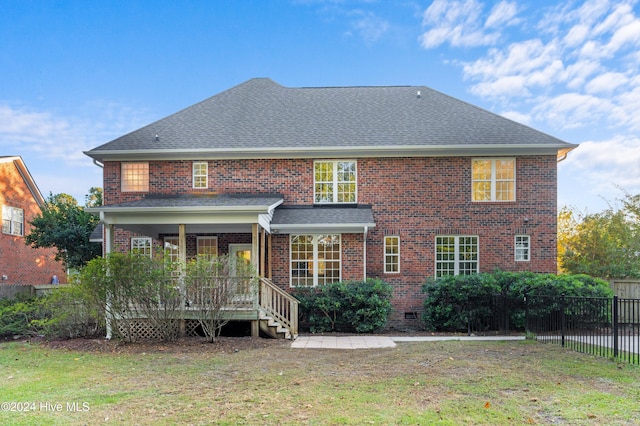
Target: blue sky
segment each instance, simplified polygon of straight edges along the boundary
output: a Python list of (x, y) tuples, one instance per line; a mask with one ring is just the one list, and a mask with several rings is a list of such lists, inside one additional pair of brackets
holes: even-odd
[(622, 190), (640, 194), (640, 7), (637, 1), (444, 0), (424, 1), (383, 0), (163, 1), (38, 1), (6, 0), (0, 3), (0, 155), (21, 155), (43, 194), (67, 192), (83, 203), (90, 186), (101, 186), (101, 172), (83, 152), (254, 77), (268, 77), (287, 87), (316, 86), (425, 85), (581, 146), (559, 165), (559, 206), (570, 205), (582, 211), (597, 212), (624, 195)]

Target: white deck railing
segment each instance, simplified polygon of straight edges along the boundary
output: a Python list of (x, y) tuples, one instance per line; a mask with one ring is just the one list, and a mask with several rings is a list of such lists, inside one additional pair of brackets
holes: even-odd
[(259, 295), (259, 303), (261, 308), (269, 315), (279, 322), (283, 326), (288, 328), (291, 336), (298, 336), (298, 300), (286, 292), (277, 287), (269, 280), (265, 278), (260, 278)]

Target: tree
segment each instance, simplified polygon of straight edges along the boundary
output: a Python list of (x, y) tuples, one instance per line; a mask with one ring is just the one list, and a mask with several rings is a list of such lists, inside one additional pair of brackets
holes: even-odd
[(56, 260), (62, 261), (67, 268), (79, 268), (83, 266), (90, 260), (101, 255), (101, 244), (89, 242), (89, 237), (99, 221), (97, 217), (84, 211), (73, 197), (67, 194), (62, 193), (55, 195), (49, 195), (40, 213), (30, 222), (32, 229), (25, 239), (26, 244), (36, 248), (44, 247), (57, 249)]
[(563, 272), (578, 274), (585, 274), (602, 278), (640, 278), (640, 230), (638, 221), (640, 210), (640, 197), (626, 194), (626, 198), (622, 200), (622, 208), (616, 209), (611, 207), (600, 213), (580, 215), (566, 208), (561, 210), (558, 221), (559, 225), (558, 239), (559, 245), (559, 263)]
[(103, 189), (98, 187), (91, 187), (88, 194), (85, 197), (85, 207), (98, 207), (103, 205)]

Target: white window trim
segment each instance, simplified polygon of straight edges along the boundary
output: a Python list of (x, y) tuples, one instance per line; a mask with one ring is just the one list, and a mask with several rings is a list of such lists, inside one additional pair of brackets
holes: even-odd
[[(153, 249), (153, 247), (152, 238), (148, 237), (132, 237), (131, 240), (131, 252), (133, 253), (136, 248), (140, 248), (140, 244), (144, 241), (144, 245), (143, 250), (146, 251), (148, 247), (149, 253), (148, 252), (149, 257), (152, 257)], [(138, 243), (134, 243), (135, 240)], [(135, 248), (134, 245), (134, 244), (136, 244)], [(142, 253), (145, 254), (147, 253)]]
[[(208, 162), (193, 162), (192, 165), (192, 188), (197, 189), (207, 189), (208, 187)], [(199, 165), (204, 165), (205, 170), (204, 172), (204, 176), (202, 175), (197, 175), (196, 172), (196, 166), (201, 166)], [(196, 186), (196, 177), (204, 177), (205, 179), (205, 185), (203, 186)]]
[(475, 235), (436, 235), (434, 242), (434, 257), (435, 261), (434, 268), (434, 276), (438, 277), (437, 276), (438, 270), (438, 263), (444, 261), (438, 261), (437, 256), (437, 246), (438, 248), (437, 239), (440, 238), (448, 238), (452, 237), (455, 238), (454, 247), (454, 276), (460, 275), (460, 264), (464, 260), (459, 259), (460, 255), (460, 238), (475, 238), (476, 240), (477, 255), (476, 264), (476, 269), (474, 273), (476, 274), (480, 272), (480, 240), (479, 236)]
[[(313, 187), (313, 199), (315, 204), (352, 204), (357, 203), (358, 197), (358, 165), (356, 160), (347, 159), (339, 160), (331, 160), (328, 159), (324, 160), (314, 160), (313, 171), (314, 180)], [(316, 201), (316, 184), (318, 183), (316, 180), (316, 163), (333, 163), (333, 181), (332, 179), (333, 195), (331, 201)], [(340, 183), (346, 183), (338, 181), (338, 163), (354, 163), (355, 169), (355, 182), (345, 182), (348, 183), (353, 183), (355, 188), (354, 195), (356, 199), (352, 202), (342, 202), (338, 201), (338, 187)]]
[[(385, 235), (383, 240), (384, 254), (384, 274), (400, 274), (400, 257), (401, 255), (400, 238), (398, 235)], [(387, 238), (393, 238), (397, 239), (398, 254), (387, 254)], [(387, 266), (390, 264), (386, 261), (388, 256), (397, 258), (396, 262), (397, 266), (397, 271), (391, 271), (387, 270)]]
[[(517, 195), (516, 190), (517, 186), (516, 182), (517, 168), (517, 162), (515, 157), (497, 157), (495, 158), (473, 158), (472, 161), (471, 198), (472, 202), (482, 203), (493, 202), (504, 203), (517, 201)], [(473, 178), (473, 161), (491, 161), (490, 200), (475, 200), (474, 195), (473, 184), (475, 181)], [(505, 161), (509, 160), (513, 161), (513, 180), (496, 180), (496, 161)], [(496, 183), (504, 181), (513, 182), (513, 199), (505, 200), (496, 200)]]
[[(149, 176), (149, 162), (121, 162), (121, 171), (120, 175), (121, 185), (121, 192), (149, 192), (150, 179)], [(135, 188), (135, 185), (128, 183), (128, 186), (126, 186), (127, 182), (125, 179), (125, 168), (128, 166), (132, 166), (135, 165), (146, 165), (147, 173), (145, 178), (147, 182), (143, 182), (143, 188)]]
[(176, 262), (180, 261), (179, 238), (178, 236), (170, 236), (168, 237), (164, 237), (164, 248), (167, 253), (166, 255), (168, 259), (172, 262)]
[[(5, 234), (17, 236), (24, 236), (25, 232), (24, 209), (19, 208), (11, 206), (3, 205), (2, 208), (2, 232)], [(9, 229), (5, 231), (4, 221), (9, 220)], [(17, 212), (19, 212), (20, 220), (16, 220), (15, 216)], [(19, 224), (20, 229), (16, 231), (16, 224)]]
[[(342, 234), (294, 234), (290, 235), (289, 250), (289, 265), (290, 287), (293, 288), (302, 288), (317, 287), (319, 284), (319, 256), (318, 241), (320, 236), (325, 235), (337, 235), (339, 239), (339, 243), (340, 247), (339, 256), (337, 260), (339, 264), (339, 272), (338, 283), (342, 280)], [(293, 281), (293, 262), (294, 262), (291, 248), (292, 242), (294, 236), (312, 236), (313, 252), (312, 265), (313, 263), (312, 274), (313, 282), (312, 286), (295, 285)], [(296, 262), (300, 262), (300, 260), (296, 260)]]
[[(531, 239), (529, 235), (523, 234), (518, 234), (520, 235), (515, 235), (514, 240), (514, 260), (517, 262), (531, 262)], [(523, 248), (518, 246), (518, 238), (526, 238), (526, 244), (527, 242), (526, 251), (527, 255), (526, 258), (519, 258), (518, 250)]]

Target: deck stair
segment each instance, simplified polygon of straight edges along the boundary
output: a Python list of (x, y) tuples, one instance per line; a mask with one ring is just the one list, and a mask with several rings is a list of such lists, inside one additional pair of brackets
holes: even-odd
[(269, 336), (274, 338), (289, 339), (294, 340), (298, 335), (298, 300), (293, 297), (276, 286), (269, 280), (265, 278), (260, 278), (259, 307), (259, 322), (260, 330)]

